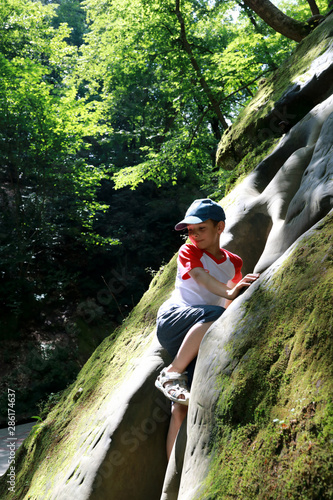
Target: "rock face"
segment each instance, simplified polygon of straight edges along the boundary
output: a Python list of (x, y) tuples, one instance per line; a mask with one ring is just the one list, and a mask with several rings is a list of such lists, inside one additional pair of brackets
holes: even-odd
[[(209, 457), (211, 436), (214, 425), (213, 414), (220, 394), (215, 389), (220, 374), (228, 370), (234, 362), (224, 347), (233, 337), (237, 343), (237, 335), (244, 335), (243, 317), (239, 315), (243, 305), (255, 292), (258, 286), (262, 286), (274, 280), (274, 273), (282, 267), (291, 250), (294, 241), (312, 227), (333, 208), (333, 95), (326, 100), (317, 106), (284, 136), (277, 148), (230, 194), (229, 206), (226, 211), (226, 230), (221, 239), (221, 245), (242, 256), (244, 261), (244, 272), (265, 272), (258, 283), (234, 303), (209, 332), (201, 347), (193, 385), (188, 427), (190, 429), (179, 496), (172, 494), (162, 496), (163, 500), (192, 500), (196, 498), (210, 467)], [(169, 466), (177, 471), (176, 477), (180, 478), (181, 468), (175, 466), (175, 461)], [(246, 326), (250, 332), (250, 322), (258, 318), (253, 316)]]
[[(333, 98), (327, 88), (325, 96), (283, 136), (276, 148), (222, 201), (227, 215), (227, 225), (220, 244), (244, 258), (244, 272), (259, 271), (262, 277), (232, 304), (206, 335), (199, 352), (187, 422), (180, 431), (172, 457), (166, 465), (165, 442), (170, 410), (169, 404), (154, 387), (154, 378), (168, 359), (155, 339), (154, 324), (157, 308), (168, 296), (174, 282), (175, 258), (155, 280), (120, 332), (103, 342), (83, 369), (74, 385), (67, 390), (61, 401), (35, 433), (20, 447), (16, 462), (16, 492), (8, 491), (5, 476), (0, 482), (0, 495), (2, 499), (57, 500), (160, 500), (194, 500), (200, 498), (228, 498), (236, 491), (239, 498), (328, 498), (332, 474), (328, 467), (332, 444), (332, 407), (328, 402), (332, 395), (332, 325), (327, 318), (332, 318), (332, 216), (327, 216), (333, 207)], [(326, 69), (333, 67), (331, 58)]]
[[(101, 405), (81, 435), (80, 443), (72, 457), (70, 466), (66, 471), (60, 470), (54, 476), (50, 486), (53, 495), (47, 498), (61, 499), (86, 498), (101, 500), (108, 498), (135, 498), (139, 500), (150, 498), (158, 498), (166, 466), (165, 439), (170, 413), (170, 408), (165, 399), (154, 387), (154, 381), (163, 363), (160, 346), (154, 343), (140, 359), (140, 363), (131, 367), (128, 374), (118, 390), (114, 391), (106, 403)], [(145, 480), (144, 488), (137, 486)]]
[[(222, 239), (222, 245), (244, 256), (245, 272), (261, 272), (277, 260), (297, 238), (324, 216), (332, 207), (333, 179), (333, 95), (317, 106), (286, 134), (272, 153), (261, 162), (258, 166), (232, 194), (235, 199), (231, 210), (227, 211), (227, 227)], [(242, 251), (246, 243), (246, 252)]]
[[(188, 437), (178, 496), (170, 499), (189, 500), (204, 498), (229, 498), (232, 494), (239, 498), (267, 498), (286, 499), (291, 492), (295, 498), (328, 498), (333, 487), (331, 469), (326, 461), (332, 452), (332, 442), (318, 437), (322, 428), (332, 436), (333, 428), (329, 422), (331, 410), (329, 400), (333, 394), (332, 347), (332, 302), (325, 313), (325, 294), (332, 298), (332, 272), (330, 268), (332, 256), (333, 210), (326, 222), (320, 222), (306, 233), (263, 273), (258, 281), (231, 305), (223, 316), (212, 325), (201, 345), (193, 383), (192, 397), (188, 417)], [(302, 295), (309, 297), (309, 285), (315, 281), (320, 297), (309, 307)], [(292, 306), (293, 295), (298, 292), (298, 305)], [(300, 257), (304, 259), (302, 267), (294, 272)], [(321, 463), (321, 473), (316, 475), (315, 469)], [(315, 244), (321, 246), (317, 253), (313, 249)], [(316, 450), (309, 455), (313, 445)], [(290, 291), (292, 281), (295, 289)]]

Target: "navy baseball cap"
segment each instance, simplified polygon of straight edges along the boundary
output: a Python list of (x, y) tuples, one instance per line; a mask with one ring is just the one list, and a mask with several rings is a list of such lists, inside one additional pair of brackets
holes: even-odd
[(181, 230), (187, 227), (187, 224), (197, 224), (205, 221), (209, 219), (216, 221), (225, 221), (225, 214), (223, 208), (219, 204), (215, 202), (210, 199), (196, 199), (191, 205), (188, 209), (183, 220), (178, 223), (175, 227), (176, 230)]

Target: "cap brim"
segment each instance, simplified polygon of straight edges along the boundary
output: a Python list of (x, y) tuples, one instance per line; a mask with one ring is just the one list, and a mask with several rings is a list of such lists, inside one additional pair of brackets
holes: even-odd
[(203, 222), (208, 219), (202, 219), (198, 217), (194, 216), (189, 216), (187, 217), (181, 221), (175, 226), (175, 230), (181, 230), (186, 228), (188, 224), (198, 224)]

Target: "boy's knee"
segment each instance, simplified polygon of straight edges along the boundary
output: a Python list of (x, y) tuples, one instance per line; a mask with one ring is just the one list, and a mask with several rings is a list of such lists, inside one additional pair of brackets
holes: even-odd
[(172, 415), (174, 419), (180, 422), (182, 422), (185, 418), (187, 414), (188, 408), (187, 406), (178, 403), (174, 403), (172, 406)]

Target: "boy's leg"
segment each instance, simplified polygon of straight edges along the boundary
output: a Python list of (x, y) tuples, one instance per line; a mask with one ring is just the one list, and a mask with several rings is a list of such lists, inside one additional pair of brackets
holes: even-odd
[(186, 335), (179, 349), (177, 354), (172, 362), (166, 369), (166, 371), (171, 372), (183, 373), (192, 360), (197, 356), (201, 341), (203, 337), (213, 322), (208, 322), (204, 323), (198, 323), (192, 326)]
[[(176, 356), (171, 364), (166, 369), (166, 371), (182, 373), (197, 355), (203, 337), (213, 322), (208, 322), (206, 323), (199, 323), (192, 326), (185, 337), (180, 347)], [(167, 458), (169, 460), (172, 449), (180, 427), (187, 414), (188, 407), (178, 403), (173, 403), (172, 410), (166, 444)]]
[(185, 418), (187, 413), (188, 407), (175, 402), (172, 406), (172, 410), (169, 428), (167, 438), (166, 445), (167, 459), (169, 460), (174, 443), (181, 425)]

